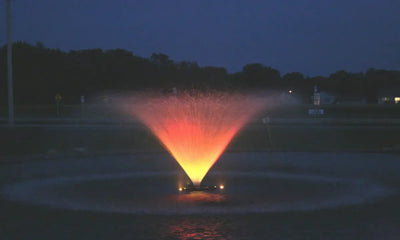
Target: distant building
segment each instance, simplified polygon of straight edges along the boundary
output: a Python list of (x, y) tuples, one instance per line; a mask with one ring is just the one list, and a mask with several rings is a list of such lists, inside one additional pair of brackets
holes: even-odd
[(330, 93), (322, 91), (323, 92), (314, 92), (313, 96), (312, 97), (312, 101), (314, 105), (320, 105), (335, 104), (337, 100), (337, 97), (334, 95)]
[(381, 104), (400, 104), (400, 88), (385, 88), (381, 90), (380, 90), (378, 94), (378, 103)]

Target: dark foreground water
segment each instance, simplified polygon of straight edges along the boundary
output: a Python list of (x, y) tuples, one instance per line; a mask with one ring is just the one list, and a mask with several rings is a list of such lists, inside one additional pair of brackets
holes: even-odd
[(151, 154), (43, 161), (1, 166), (0, 170), (2, 193), (0, 203), (0, 239), (400, 239), (399, 175), (400, 165), (399, 155), (355, 153), (238, 153), (224, 155), (207, 178), (206, 182), (226, 185), (226, 189), (215, 193), (197, 194), (179, 194), (175, 188), (185, 180), (177, 165), (168, 155)]

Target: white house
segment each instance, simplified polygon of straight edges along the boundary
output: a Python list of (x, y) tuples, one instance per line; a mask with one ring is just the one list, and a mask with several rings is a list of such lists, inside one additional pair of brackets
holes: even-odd
[(315, 92), (312, 97), (312, 101), (314, 105), (321, 105), (332, 104), (336, 103), (337, 99), (338, 98), (334, 95), (330, 93), (322, 91), (323, 92)]

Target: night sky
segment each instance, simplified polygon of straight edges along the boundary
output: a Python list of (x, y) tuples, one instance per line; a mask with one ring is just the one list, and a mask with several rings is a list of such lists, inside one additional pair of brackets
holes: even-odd
[[(354, 72), (364, 71), (371, 67), (382, 69), (400, 70), (400, 1), (394, 0), (272, 0), (265, 1), (236, 0), (111, 0), (16, 0), (13, 4), (13, 40), (26, 41), (33, 44), (40, 40), (45, 46), (63, 50), (97, 48), (107, 49), (122, 48), (132, 51), (136, 55), (148, 57), (154, 52), (163, 52), (175, 61), (196, 61), (202, 66), (208, 65), (225, 67), (230, 72), (241, 71), (245, 64), (257, 62), (278, 69), (282, 73), (299, 71), (308, 76), (327, 75), (338, 70), (346, 70)], [(5, 0), (0, 0), (0, 45), (5, 44)]]

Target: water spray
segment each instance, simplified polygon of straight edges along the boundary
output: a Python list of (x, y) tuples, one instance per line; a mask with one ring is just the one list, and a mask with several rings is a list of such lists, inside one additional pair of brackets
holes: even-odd
[(203, 191), (215, 189), (222, 189), (216, 186), (202, 186), (201, 182), (209, 170), (215, 163), (236, 134), (249, 120), (266, 107), (267, 103), (266, 99), (251, 95), (232, 94), (217, 92), (205, 93), (192, 92), (170, 95), (147, 95), (135, 96), (127, 99), (126, 112), (139, 120), (150, 129), (153, 133), (176, 160), (192, 182), (186, 186), (182, 187), (182, 191), (186, 190), (191, 191)]

